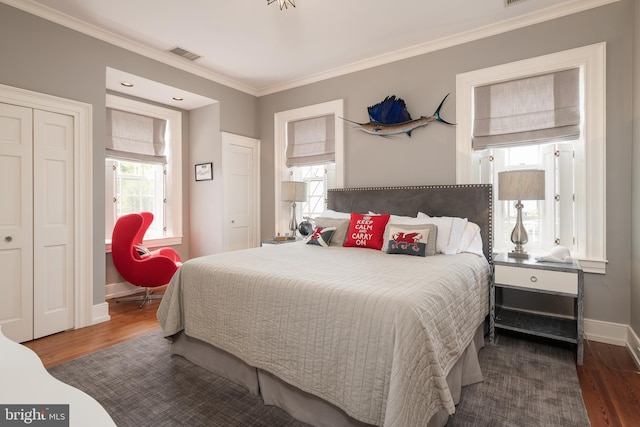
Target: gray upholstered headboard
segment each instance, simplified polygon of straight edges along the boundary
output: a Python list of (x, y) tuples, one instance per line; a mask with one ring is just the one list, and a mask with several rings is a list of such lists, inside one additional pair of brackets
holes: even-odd
[(370, 211), (374, 212), (415, 217), (419, 211), (432, 216), (452, 216), (466, 218), (480, 227), (483, 244), (483, 251), (488, 260), (492, 261), (493, 230), (492, 225), (493, 205), (492, 184), (469, 184), (467, 185), (447, 185), (392, 187), (329, 189), (327, 207), (336, 211), (366, 213)]

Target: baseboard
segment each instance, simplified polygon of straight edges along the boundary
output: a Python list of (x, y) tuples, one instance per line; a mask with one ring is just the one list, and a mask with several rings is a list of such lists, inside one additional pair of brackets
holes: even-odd
[(137, 287), (126, 282), (121, 282), (119, 283), (107, 284), (105, 290), (105, 299), (119, 298), (135, 294), (140, 292), (144, 288)]
[(629, 325), (627, 335), (627, 344), (631, 353), (632, 354), (639, 369), (640, 369), (640, 339)]
[(602, 321), (591, 319), (584, 319), (584, 332), (587, 339), (598, 342), (620, 346), (628, 346), (627, 337), (629, 325)]
[(91, 325), (93, 325), (104, 322), (109, 321), (110, 319), (108, 303), (104, 301), (104, 303), (97, 304), (92, 306), (92, 321)]

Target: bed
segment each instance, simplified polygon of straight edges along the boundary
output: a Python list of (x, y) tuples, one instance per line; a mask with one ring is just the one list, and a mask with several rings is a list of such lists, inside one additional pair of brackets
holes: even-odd
[(327, 206), (330, 212), (385, 213), (392, 214), (389, 224), (422, 215), (463, 219), (479, 229), (474, 251), (422, 257), (394, 255), (378, 250), (337, 245), (324, 247), (298, 242), (206, 256), (185, 262), (169, 284), (158, 311), (158, 319), (171, 345), (172, 352), (246, 387), (252, 393), (261, 395), (265, 403), (280, 406), (295, 418), (316, 426), (443, 426), (454, 411), (462, 386), (483, 380), (476, 354), (484, 343), (492, 253), (492, 187), (488, 185), (443, 185), (435, 186), (358, 188), (329, 190)]

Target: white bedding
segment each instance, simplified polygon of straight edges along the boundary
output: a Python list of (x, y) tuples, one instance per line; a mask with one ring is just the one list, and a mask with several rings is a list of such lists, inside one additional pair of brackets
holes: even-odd
[(167, 338), (184, 329), (186, 334), (233, 354), (250, 365), (270, 372), (287, 382), (338, 406), (351, 416), (366, 423), (389, 426), (425, 425), (434, 413), (443, 408), (451, 414), (456, 410), (445, 379), (449, 371), (472, 339), (477, 327), (483, 322), (488, 312), (489, 267), (485, 258), (473, 254), (439, 255), (424, 258), (404, 255), (391, 255), (372, 249), (334, 247), (324, 248), (298, 242), (214, 255), (187, 261), (173, 278), (158, 311), (158, 317)]

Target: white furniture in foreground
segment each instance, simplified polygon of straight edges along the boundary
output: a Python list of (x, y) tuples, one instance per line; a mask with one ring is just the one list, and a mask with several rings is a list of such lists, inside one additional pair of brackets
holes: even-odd
[[(82, 427), (90, 426), (95, 427), (117, 426), (104, 408), (94, 399), (82, 391), (60, 381), (50, 375), (44, 367), (40, 359), (32, 350), (9, 339), (4, 336), (0, 326), (0, 405), (20, 405), (24, 407), (26, 412), (31, 406), (56, 405), (69, 405), (69, 426)], [(7, 415), (3, 409), (0, 414), (0, 425)]]

